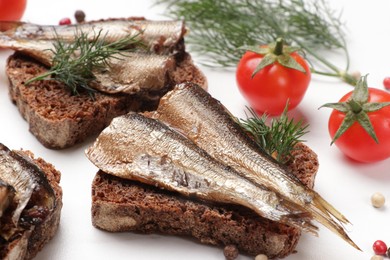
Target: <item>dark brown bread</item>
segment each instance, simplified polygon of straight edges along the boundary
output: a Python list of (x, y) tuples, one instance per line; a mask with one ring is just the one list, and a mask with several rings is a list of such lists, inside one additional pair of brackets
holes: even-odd
[[(300, 230), (262, 218), (246, 208), (229, 205), (218, 205), (184, 197), (178, 194), (132, 181), (121, 179), (99, 171), (96, 175), (92, 185), (92, 222), (94, 226), (100, 229), (112, 232), (131, 231), (143, 233), (159, 233), (173, 235), (191, 236), (197, 239), (202, 243), (221, 246), (233, 245), (237, 247), (240, 253), (252, 255), (265, 254), (270, 258), (284, 257), (294, 252), (301, 234)], [(287, 167), (301, 180), (308, 186), (313, 187), (315, 176), (318, 169), (318, 162), (316, 154), (305, 145), (299, 143), (298, 150), (293, 152), (293, 159)]]
[(170, 89), (174, 84), (186, 81), (192, 81), (206, 88), (207, 84), (204, 76), (193, 63), (189, 54), (183, 53), (178, 62), (176, 69), (167, 76), (172, 83), (158, 93), (141, 93), (137, 95), (116, 94), (112, 95), (96, 93), (93, 99), (89, 93), (83, 92), (78, 95), (74, 95), (63, 85), (52, 80), (34, 82), (28, 85), (24, 84), (27, 80), (46, 72), (47, 68), (34, 60), (18, 53), (16, 53), (8, 58), (6, 73), (10, 82), (9, 90), (11, 99), (17, 106), (21, 114), (28, 121), (30, 132), (45, 146), (52, 149), (63, 149), (83, 141), (88, 137), (97, 134), (109, 124), (113, 118), (131, 111), (144, 111), (154, 109), (157, 105), (160, 97)]
[(34, 158), (34, 155), (29, 151), (18, 151), (19, 154), (23, 154), (31, 158), (36, 165), (45, 173), (47, 179), (55, 194), (55, 208), (47, 214), (42, 222), (36, 224), (32, 231), (24, 231), (19, 234), (19, 237), (8, 243), (0, 242), (0, 253), (1, 259), (22, 259), (26, 260), (34, 258), (37, 254), (53, 237), (57, 231), (59, 225), (62, 206), (62, 190), (59, 184), (61, 176), (60, 172), (55, 169), (54, 166), (40, 158)]

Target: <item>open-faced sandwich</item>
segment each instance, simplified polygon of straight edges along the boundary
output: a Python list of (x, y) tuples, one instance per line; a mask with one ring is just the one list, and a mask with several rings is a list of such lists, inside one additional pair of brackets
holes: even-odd
[(62, 203), (62, 190), (59, 184), (61, 175), (52, 165), (39, 158), (35, 158), (31, 152), (22, 150), (18, 151), (14, 150), (10, 150), (2, 144), (0, 144), (0, 259), (17, 260), (28, 259), (32, 259), (55, 234), (59, 226)]
[(13, 49), (17, 52), (8, 58), (6, 73), (10, 82), (10, 96), (24, 118), (28, 121), (30, 130), (42, 144), (49, 148), (58, 149), (69, 147), (84, 140), (89, 136), (99, 133), (115, 117), (131, 111), (142, 111), (154, 109), (158, 103), (159, 98), (177, 83), (188, 81), (196, 82), (206, 89), (207, 85), (204, 75), (193, 63), (190, 55), (185, 51), (184, 36), (187, 30), (183, 21), (151, 21), (139, 18), (92, 21), (80, 24), (57, 26), (46, 26), (17, 22), (0, 22), (0, 47)]
[(182, 83), (162, 97), (156, 111), (142, 114), (131, 113), (115, 118), (86, 152), (87, 156), (99, 169), (92, 186), (92, 221), (96, 227), (110, 231), (121, 231), (156, 232), (179, 235), (189, 235), (199, 239), (203, 243), (226, 246), (231, 245), (236, 247), (243, 253), (252, 255), (265, 254), (270, 258), (283, 257), (293, 252), (299, 238), (301, 230), (317, 235), (317, 228), (311, 221), (316, 220), (337, 234), (353, 246), (358, 248), (343, 229), (342, 223), (348, 223), (347, 219), (312, 189), (318, 166), (316, 154), (302, 144), (292, 155), (292, 159), (287, 168), (281, 165), (268, 155), (252, 140), (220, 102), (213, 98), (199, 86), (191, 83)]

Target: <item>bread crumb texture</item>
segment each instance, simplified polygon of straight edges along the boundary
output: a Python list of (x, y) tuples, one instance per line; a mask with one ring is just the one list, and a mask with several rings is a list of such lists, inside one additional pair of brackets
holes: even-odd
[(184, 52), (182, 59), (173, 71), (168, 75), (170, 84), (160, 91), (147, 93), (139, 93), (132, 95), (119, 93), (115, 94), (106, 94), (97, 92), (92, 96), (88, 92), (81, 90), (79, 95), (73, 95), (69, 89), (63, 84), (53, 80), (34, 81), (27, 85), (25, 83), (30, 79), (47, 72), (47, 68), (34, 60), (16, 52), (8, 58), (6, 72), (10, 82), (9, 92), (11, 100), (15, 103), (21, 114), (29, 124), (30, 132), (45, 146), (52, 149), (63, 149), (83, 141), (88, 137), (98, 134), (110, 123), (113, 118), (127, 113), (131, 111), (147, 111), (154, 110), (157, 106), (159, 100), (174, 84), (191, 81), (207, 89), (207, 81), (202, 72), (194, 65), (190, 55)]

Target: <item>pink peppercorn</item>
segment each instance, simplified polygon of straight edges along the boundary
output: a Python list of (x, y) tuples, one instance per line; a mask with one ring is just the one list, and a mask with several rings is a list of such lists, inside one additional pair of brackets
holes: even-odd
[(390, 77), (386, 77), (385, 79), (384, 77), (383, 84), (386, 90), (390, 90)]
[(59, 25), (67, 25), (71, 24), (71, 22), (70, 18), (64, 18), (59, 21)]
[(382, 240), (378, 240), (374, 242), (373, 247), (374, 253), (377, 255), (385, 255), (387, 251), (387, 246)]

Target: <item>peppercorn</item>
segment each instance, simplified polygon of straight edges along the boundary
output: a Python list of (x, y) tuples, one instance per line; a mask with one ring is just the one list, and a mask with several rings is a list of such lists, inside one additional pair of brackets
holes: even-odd
[(389, 257), (390, 259), (390, 246), (387, 250), (386, 254), (388, 258)]
[(260, 254), (256, 256), (255, 259), (256, 260), (268, 260), (268, 257), (267, 256), (263, 254)]
[(77, 23), (81, 23), (85, 21), (85, 17), (86, 17), (85, 13), (81, 10), (77, 10), (75, 13), (75, 15), (74, 15), (77, 22)]
[(385, 86), (385, 89), (389, 91), (390, 89), (390, 77), (386, 77), (387, 78), (384, 78), (383, 82), (384, 88)]
[(239, 251), (238, 250), (236, 246), (234, 245), (228, 245), (224, 248), (224, 252), (223, 250), (226, 259), (229, 260), (233, 260), (237, 258), (238, 256)]
[(71, 24), (71, 22), (70, 18), (63, 18), (59, 21), (59, 25), (67, 25)]
[(377, 192), (375, 193), (371, 196), (371, 201), (372, 205), (376, 208), (378, 208), (382, 207), (385, 203), (385, 198), (382, 193)]
[(373, 250), (376, 255), (385, 255), (388, 249), (385, 243), (381, 240), (378, 240), (374, 242), (373, 246)]
[(370, 260), (383, 260), (383, 257), (379, 255), (376, 255), (372, 256)]

